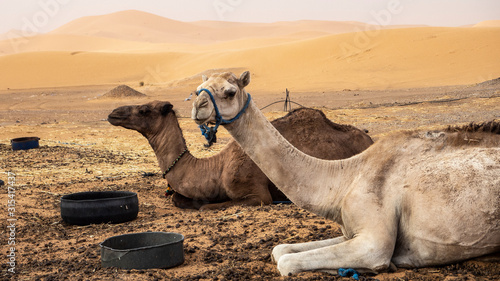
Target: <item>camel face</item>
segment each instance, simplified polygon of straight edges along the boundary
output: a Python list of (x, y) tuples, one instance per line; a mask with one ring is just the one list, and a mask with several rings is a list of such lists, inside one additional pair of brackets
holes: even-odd
[(240, 94), (244, 91), (244, 87), (248, 85), (250, 81), (250, 76), (249, 72), (244, 72), (239, 79), (234, 74), (226, 72), (228, 73), (214, 74), (209, 78), (203, 77), (203, 82), (197, 89), (198, 96), (193, 103), (192, 118), (197, 124), (214, 123), (216, 114), (214, 105), (208, 93), (200, 90), (205, 89), (209, 90), (213, 95), (222, 118), (228, 120), (236, 116), (245, 103), (245, 95)]
[(157, 121), (167, 117), (172, 111), (173, 106), (168, 102), (163, 102), (155, 101), (142, 105), (124, 106), (117, 108), (110, 113), (108, 117), (108, 122), (115, 126), (121, 126), (128, 129), (136, 130), (144, 135), (153, 134), (157, 131), (163, 122), (159, 122)]

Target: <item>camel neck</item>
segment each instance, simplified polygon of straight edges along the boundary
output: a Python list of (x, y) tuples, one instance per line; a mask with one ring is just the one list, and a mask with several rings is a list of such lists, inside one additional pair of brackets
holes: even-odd
[[(170, 166), (171, 168), (165, 177), (171, 187), (177, 192), (188, 198), (198, 198), (200, 193), (211, 194), (217, 194), (219, 191), (219, 185), (215, 184), (221, 177), (221, 169), (220, 165), (224, 163), (220, 158), (219, 154), (206, 158), (197, 158), (190, 153), (186, 148), (186, 144), (181, 130), (175, 116), (172, 116), (173, 119), (166, 120), (159, 132), (146, 136), (156, 155), (160, 167), (163, 173), (167, 171)], [(196, 175), (205, 175), (200, 177)], [(176, 162), (174, 166), (171, 165)]]
[[(331, 212), (332, 204), (339, 206), (348, 185), (349, 175), (354, 170), (348, 160), (328, 161), (315, 158), (305, 154), (290, 144), (271, 124), (252, 101), (247, 110), (240, 119), (225, 127), (248, 155), (280, 190), (297, 205), (322, 215), (333, 217), (336, 214), (325, 214)], [(315, 171), (312, 176), (309, 171)]]
[[(171, 124), (166, 124), (159, 132), (146, 136), (157, 157), (158, 163), (163, 173), (174, 169), (174, 166), (180, 165), (180, 157), (185, 158), (193, 157), (188, 150), (180, 128), (176, 120), (175, 123), (169, 122)], [(176, 118), (174, 116), (169, 118)]]

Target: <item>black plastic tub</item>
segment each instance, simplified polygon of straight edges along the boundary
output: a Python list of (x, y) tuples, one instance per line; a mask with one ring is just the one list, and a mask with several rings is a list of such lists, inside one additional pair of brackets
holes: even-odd
[(127, 234), (111, 237), (99, 244), (101, 248), (101, 263), (102, 267), (116, 267), (124, 269), (139, 269), (162, 268), (169, 268), (181, 265), (184, 261), (184, 253), (183, 246), (184, 236), (178, 233), (160, 232), (144, 232), (140, 233)]
[(70, 224), (79, 225), (83, 225), (105, 223), (121, 223), (133, 220), (137, 217), (139, 209), (138, 198), (136, 193), (127, 191), (104, 191), (102, 192), (83, 192), (70, 194), (62, 196), (60, 205), (61, 211), (61, 215), (64, 221)]
[(39, 140), (41, 140), (37, 137), (21, 137), (23, 138), (19, 138), (11, 139), (12, 150), (26, 150), (36, 148), (40, 147), (39, 146)]

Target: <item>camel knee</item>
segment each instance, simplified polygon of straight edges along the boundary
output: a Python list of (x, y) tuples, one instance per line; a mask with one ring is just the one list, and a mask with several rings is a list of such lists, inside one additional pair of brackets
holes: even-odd
[(172, 196), (172, 202), (174, 206), (183, 209), (198, 209), (205, 204), (207, 204), (199, 200), (195, 200), (190, 198), (188, 198), (176, 192)]
[(395, 268), (395, 265), (390, 262), (390, 259), (389, 261), (383, 262), (377, 262), (372, 265), (367, 272), (373, 273), (378, 274), (376, 273), (384, 272), (390, 269), (391, 268)]
[(366, 273), (377, 274), (383, 272), (394, 270), (395, 266), (391, 261), (391, 257), (388, 257), (374, 256), (371, 258), (366, 260), (361, 264), (359, 264), (359, 268), (357, 268), (358, 272), (362, 273)]
[(272, 200), (270, 197), (254, 195), (252, 194), (253, 195), (248, 195), (245, 197), (238, 199), (234, 199), (235, 205), (237, 204), (238, 205), (255, 206), (268, 205), (272, 204)]

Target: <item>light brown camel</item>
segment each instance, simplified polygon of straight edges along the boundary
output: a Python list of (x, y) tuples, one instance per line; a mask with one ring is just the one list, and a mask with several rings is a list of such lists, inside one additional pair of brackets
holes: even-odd
[[(365, 151), (348, 159), (333, 161), (322, 160), (306, 155), (295, 148), (269, 123), (244, 89), (250, 83), (250, 74), (246, 71), (238, 78), (231, 73), (213, 75), (198, 87), (198, 96), (193, 104), (192, 118), (199, 124), (215, 121), (214, 105), (209, 95), (210, 91), (222, 118), (228, 120), (240, 114), (238, 119), (224, 126), (252, 159), (290, 200), (299, 206), (341, 224), (343, 236), (327, 240), (290, 245), (286, 244), (275, 246), (272, 256), (281, 274), (285, 275), (306, 271), (323, 271), (336, 274), (339, 268), (353, 268), (361, 272), (378, 272), (386, 269), (392, 264), (402, 267), (423, 267), (452, 263), (500, 251), (500, 134), (500, 123), (491, 122), (489, 131), (496, 130), (497, 135), (490, 132), (400, 132), (377, 141)], [(242, 110), (248, 102), (246, 110)]]
[[(211, 157), (197, 159), (187, 150), (185, 141), (172, 105), (168, 102), (155, 101), (144, 105), (118, 107), (107, 117), (111, 124), (138, 131), (147, 138), (157, 157), (161, 169), (166, 172), (166, 179), (175, 191), (173, 201), (176, 206), (183, 208), (217, 209), (234, 205), (252, 205), (269, 204), (273, 201), (288, 200), (250, 159), (244, 153), (236, 142), (232, 141), (219, 153)], [(299, 148), (306, 153), (325, 159), (340, 159), (349, 157), (362, 151), (369, 147), (373, 142), (367, 134), (351, 126), (339, 125), (332, 122), (319, 110), (303, 108), (292, 112), (285, 116), (273, 121), (277, 129)]]

